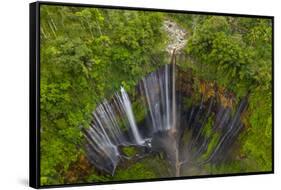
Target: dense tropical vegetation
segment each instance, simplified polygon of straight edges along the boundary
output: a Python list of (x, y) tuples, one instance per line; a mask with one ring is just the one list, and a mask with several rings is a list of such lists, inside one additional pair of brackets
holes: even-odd
[[(134, 93), (134, 88), (141, 77), (155, 70), (160, 66), (167, 63), (167, 54), (164, 50), (170, 38), (163, 29), (164, 20), (172, 20), (188, 31), (188, 42), (182, 53), (188, 58), (178, 65), (183, 68), (192, 69), (194, 76), (216, 84), (221, 89), (226, 89), (238, 99), (248, 95), (249, 107), (243, 118), (245, 128), (239, 137), (240, 147), (237, 159), (230, 164), (212, 166), (212, 173), (229, 173), (263, 171), (270, 171), (272, 166), (272, 57), (272, 23), (270, 19), (262, 18), (229, 17), (223, 16), (206, 16), (157, 12), (127, 11), (122, 10), (42, 5), (40, 10), (41, 22), (40, 31), (41, 45), (40, 49), (41, 63), (40, 96), (41, 120), (41, 140), (40, 144), (41, 162), (40, 172), (42, 185), (107, 181), (109, 180), (146, 179), (157, 178), (166, 169), (166, 163), (159, 157), (149, 157), (129, 167), (124, 166), (117, 169), (116, 174), (112, 176), (100, 172), (89, 163), (83, 149), (83, 135), (80, 129), (88, 126), (91, 119), (91, 114), (100, 101), (112, 95), (122, 84), (128, 92)], [(128, 154), (133, 154), (133, 149), (124, 150)]]

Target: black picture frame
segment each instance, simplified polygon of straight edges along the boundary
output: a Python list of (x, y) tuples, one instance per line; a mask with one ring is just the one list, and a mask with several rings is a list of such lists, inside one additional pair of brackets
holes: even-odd
[[(272, 16), (225, 13), (192, 11), (150, 8), (132, 7), (118, 6), (85, 4), (53, 2), (44, 2), (38, 1), (30, 4), (29, 20), (30, 42), (30, 68), (29, 83), (30, 87), (29, 92), (29, 185), (34, 188), (70, 187), (75, 186), (84, 186), (93, 185), (110, 184), (127, 183), (172, 180), (179, 180), (201, 178), (226, 177), (229, 176), (239, 176), (263, 174), (274, 174), (274, 17)], [(81, 7), (88, 7), (112, 9), (134, 10), (147, 11), (167, 12), (174, 13), (184, 13), (204, 15), (213, 15), (254, 18), (264, 18), (271, 19), (272, 25), (272, 167), (271, 171), (259, 172), (240, 173), (230, 174), (208, 175), (196, 176), (178, 177), (136, 180), (116, 181), (71, 184), (55, 185), (46, 185), (44, 186), (40, 185), (40, 5), (70, 6)]]

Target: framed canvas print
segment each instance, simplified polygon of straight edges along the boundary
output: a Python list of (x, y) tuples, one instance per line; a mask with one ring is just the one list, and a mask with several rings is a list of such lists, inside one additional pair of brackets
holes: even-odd
[(45, 2), (30, 3), (30, 186), (35, 188), (48, 187), (153, 181), (210, 177), (274, 173), (273, 151), (273, 36), (274, 18), (270, 16), (246, 15), (219, 13), (170, 10)]

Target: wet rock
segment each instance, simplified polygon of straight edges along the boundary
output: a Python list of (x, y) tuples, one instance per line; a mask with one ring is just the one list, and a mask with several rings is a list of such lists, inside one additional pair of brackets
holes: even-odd
[(178, 26), (177, 23), (174, 22), (170, 20), (166, 20), (165, 22), (164, 20), (164, 29), (167, 33), (169, 37), (169, 42), (166, 48), (166, 51), (170, 54), (172, 55), (173, 51), (176, 50), (174, 51), (178, 54), (185, 46), (187, 42), (186, 36), (187, 32), (183, 29)]

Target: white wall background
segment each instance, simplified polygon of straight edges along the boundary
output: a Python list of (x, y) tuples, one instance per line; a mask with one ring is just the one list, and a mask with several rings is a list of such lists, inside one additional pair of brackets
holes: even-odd
[[(29, 4), (30, 0), (26, 1), (22, 0), (2, 0), (0, 7), (0, 113), (0, 190), (6, 190), (29, 189), (28, 184), (28, 125), (29, 71)], [(235, 189), (276, 189), (280, 188), (281, 184), (280, 152), (281, 136), (279, 127), (281, 123), (281, 84), (280, 86), (281, 76), (280, 54), (281, 46), (280, 40), (281, 30), (281, 10), (277, 0), (71, 0), (71, 2), (94, 4), (99, 4), (143, 7), (192, 10), (197, 11), (204, 11), (233, 13), (267, 15), (271, 15), (275, 16), (275, 119), (275, 174), (250, 176), (187, 180), (141, 183), (114, 185), (80, 187), (70, 188), (74, 189), (120, 190), (159, 189), (174, 189), (172, 190), (189, 189), (226, 189), (230, 190)]]

